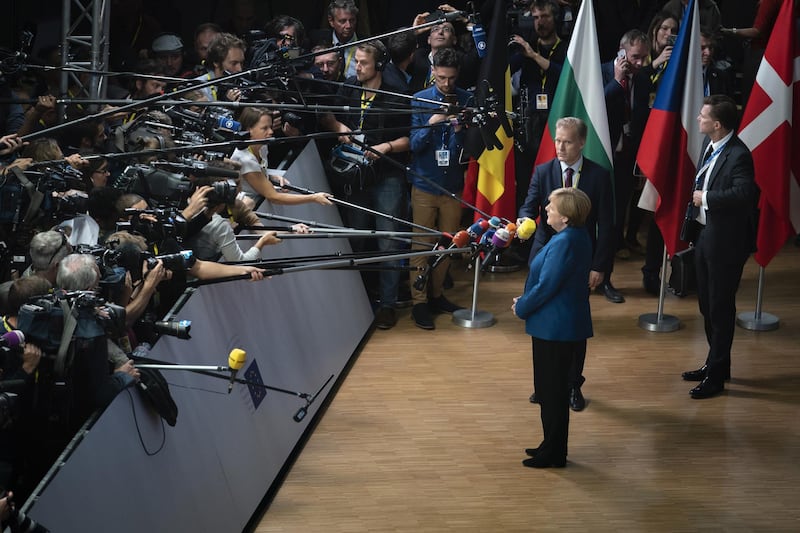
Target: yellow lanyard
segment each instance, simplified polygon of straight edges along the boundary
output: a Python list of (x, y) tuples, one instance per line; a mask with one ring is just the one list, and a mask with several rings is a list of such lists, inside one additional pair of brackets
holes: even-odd
[[(545, 70), (540, 69), (540, 74), (542, 77), (541, 88), (543, 93), (544, 91), (547, 78), (547, 74)], [(553, 46), (550, 49), (547, 59), (549, 61), (558, 45), (562, 42), (558, 36), (557, 39)]]
[[(216, 86), (210, 86), (209, 88), (212, 96), (212, 100), (216, 101), (217, 99), (217, 90)], [(211, 82), (211, 74), (210, 72), (206, 74), (206, 79)]]
[(359, 124), (359, 129), (363, 130), (364, 119), (366, 111), (370, 108), (375, 99), (376, 93), (372, 93), (372, 95), (367, 98), (367, 91), (362, 91), (361, 102), (361, 112)]

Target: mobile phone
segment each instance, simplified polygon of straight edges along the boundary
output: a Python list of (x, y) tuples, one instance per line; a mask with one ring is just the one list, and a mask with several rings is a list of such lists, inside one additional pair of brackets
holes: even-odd
[(620, 49), (617, 54), (617, 61), (626, 59), (626, 50), (624, 49)]
[(672, 34), (667, 37), (667, 46), (672, 46), (674, 47), (677, 40), (677, 35), (674, 35)]
[(450, 93), (445, 95), (444, 96), (444, 102), (448, 104), (449, 105), (454, 105), (458, 103), (458, 97), (456, 93)]

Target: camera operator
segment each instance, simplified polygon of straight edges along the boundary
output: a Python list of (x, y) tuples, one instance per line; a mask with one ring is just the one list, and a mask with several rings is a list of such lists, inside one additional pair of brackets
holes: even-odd
[[(110, 377), (107, 369), (108, 353), (107, 345), (104, 338), (103, 342), (83, 343), (83, 347), (77, 347), (73, 363), (75, 367), (74, 377), (76, 382), (75, 394), (94, 407), (104, 407), (110, 403), (118, 392), (138, 381), (140, 376), (130, 360), (115, 369)], [(92, 291), (97, 290), (101, 277), (95, 256), (84, 254), (71, 254), (64, 258), (58, 266), (56, 287), (66, 291)], [(81, 390), (81, 385), (86, 388)]]
[[(16, 480), (23, 472), (24, 468), (22, 458), (25, 452), (27, 439), (31, 430), (31, 415), (35, 374), (42, 357), (41, 349), (31, 342), (26, 342), (22, 347), (10, 350), (3, 354), (0, 370), (0, 380), (9, 383), (24, 383), (21, 388), (12, 391), (16, 396), (0, 394), (4, 403), (3, 416), (0, 432), (0, 487), (17, 486)], [(40, 295), (45, 295), (50, 291), (52, 286), (46, 279), (36, 276), (14, 280), (9, 292), (9, 313), (2, 317), (2, 331), (7, 332), (18, 329), (18, 309), (31, 298)]]
[(31, 260), (31, 264), (29, 269), (25, 275), (33, 275), (42, 277), (48, 280), (52, 285), (56, 285), (57, 270), (58, 264), (63, 258), (72, 253), (72, 247), (69, 242), (67, 237), (63, 232), (50, 230), (38, 233), (32, 238), (29, 249)]

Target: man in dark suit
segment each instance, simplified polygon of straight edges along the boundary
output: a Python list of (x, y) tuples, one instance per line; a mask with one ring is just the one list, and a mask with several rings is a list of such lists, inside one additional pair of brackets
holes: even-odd
[[(635, 180), (633, 173), (634, 164), (639, 145), (649, 113), (649, 101), (652, 85), (649, 75), (642, 69), (650, 51), (649, 41), (646, 35), (639, 30), (634, 29), (625, 33), (620, 40), (619, 52), (616, 59), (601, 65), (611, 144), (614, 154), (614, 187), (615, 209), (614, 250), (623, 249), (625, 221), (634, 188)], [(624, 298), (611, 283), (612, 260), (611, 268), (606, 272), (605, 279), (600, 289), (609, 301), (620, 303), (624, 302)]]
[[(588, 282), (589, 291), (602, 284), (605, 272), (609, 271), (614, 252), (613, 239), (613, 205), (610, 174), (604, 168), (583, 156), (582, 152), (587, 136), (587, 125), (581, 120), (571, 116), (557, 120), (555, 140), (557, 155), (555, 159), (535, 167), (526, 199), (519, 211), (519, 218), (540, 218), (541, 223), (535, 233), (531, 253), (531, 260), (556, 232), (547, 224), (545, 209), (551, 191), (563, 187), (577, 187), (588, 195), (592, 204), (585, 226), (592, 240), (593, 250), (592, 266)], [(574, 357), (570, 370), (570, 407), (576, 411), (582, 410), (586, 404), (580, 389), (585, 380), (582, 375), (585, 359), (585, 350)], [(535, 391), (530, 400), (536, 403)]]
[(701, 57), (703, 72), (703, 82), (704, 96), (708, 96), (712, 94), (723, 94), (733, 97), (733, 84), (731, 76), (731, 69), (721, 69), (715, 61), (715, 55), (717, 43), (716, 38), (705, 30), (701, 31)]
[(701, 229), (695, 241), (695, 263), (697, 279), (699, 308), (704, 318), (704, 325), (709, 348), (705, 364), (699, 369), (682, 373), (683, 380), (701, 382), (689, 392), (692, 398), (701, 399), (715, 396), (724, 390), (724, 381), (730, 378), (730, 354), (735, 328), (735, 297), (746, 260), (755, 247), (755, 243), (759, 189), (755, 182), (753, 161), (749, 149), (734, 133), (737, 117), (737, 108), (732, 98), (722, 95), (712, 95), (705, 98), (698, 118), (699, 130), (711, 139), (704, 149), (704, 155), (699, 164), (695, 190), (692, 197)]

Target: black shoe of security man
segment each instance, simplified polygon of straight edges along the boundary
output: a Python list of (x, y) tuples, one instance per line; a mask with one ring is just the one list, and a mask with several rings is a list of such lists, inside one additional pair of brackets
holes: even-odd
[(397, 318), (395, 310), (391, 307), (384, 306), (379, 309), (375, 317), (375, 325), (378, 329), (387, 330), (393, 328), (397, 322)]
[(464, 308), (447, 300), (445, 296), (442, 295), (438, 297), (429, 299), (429, 303), (430, 307), (433, 311), (443, 313), (451, 313)]
[(414, 321), (416, 326), (422, 329), (431, 330), (435, 329), (435, 325), (433, 320), (433, 316), (427, 303), (418, 303), (413, 306), (412, 311), (412, 318)]

